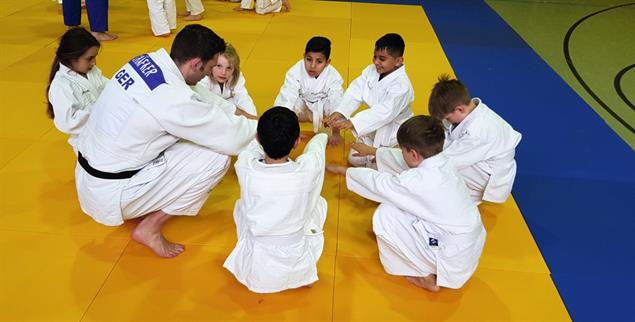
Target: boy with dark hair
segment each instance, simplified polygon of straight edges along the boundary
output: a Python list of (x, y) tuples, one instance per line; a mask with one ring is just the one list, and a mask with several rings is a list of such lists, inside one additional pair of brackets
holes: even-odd
[(421, 115), (410, 118), (399, 127), (397, 138), (401, 149), (379, 147), (376, 154), (378, 170), (362, 168), (330, 167), (330, 171), (346, 175), (347, 188), (365, 198), (381, 203), (373, 215), (373, 230), (377, 238), (380, 259), (387, 274), (404, 276), (412, 283), (429, 291), (436, 292), (442, 287), (461, 288), (476, 270), (486, 237), (478, 209), (471, 200), (464, 182), (448, 158), (442, 153), (444, 130), (440, 122), (428, 116)]
[[(405, 42), (399, 34), (390, 33), (383, 36), (376, 41), (374, 51), (373, 64), (365, 68), (360, 76), (351, 83), (345, 93), (340, 103), (327, 120), (328, 125), (336, 130), (343, 129), (351, 129), (359, 144), (375, 148), (382, 147), (394, 147), (396, 143), (396, 132), (400, 125), (412, 115), (411, 105), (414, 99), (414, 91), (405, 70), (403, 54), (405, 49)], [(374, 158), (360, 155), (353, 145), (349, 153), (348, 161), (352, 166), (376, 167)], [(363, 102), (369, 107), (350, 117)]]
[(456, 166), (466, 182), (472, 198), (477, 204), (486, 201), (501, 203), (507, 199), (511, 192), (516, 172), (515, 149), (521, 138), (521, 134), (514, 130), (509, 124), (486, 105), (478, 98), (472, 98), (464, 84), (456, 79), (452, 79), (447, 75), (442, 75), (432, 91), (429, 101), (429, 110), (431, 115), (437, 119), (442, 120), (446, 131), (446, 136), (444, 152)]
[[(323, 118), (329, 115), (339, 103), (343, 94), (343, 80), (339, 73), (330, 63), (331, 41), (324, 37), (317, 36), (312, 38), (307, 42), (304, 53), (304, 58), (291, 67), (286, 74), (285, 80), (275, 101), (274, 106), (281, 106), (291, 109), (298, 115), (300, 122), (312, 122), (314, 132), (318, 132), (323, 122)], [(331, 138), (331, 143), (336, 144), (340, 141), (339, 131), (335, 131)]]
[(172, 47), (172, 58), (164, 48), (135, 57), (116, 72), (95, 103), (91, 114), (78, 141), (78, 163), (75, 173), (75, 180), (81, 208), (97, 222), (111, 226), (121, 225), (125, 220), (141, 218), (132, 234), (134, 240), (148, 247), (160, 257), (172, 258), (184, 251), (184, 246), (167, 240), (162, 233), (162, 228), (173, 216), (196, 215), (207, 199), (210, 191), (224, 176), (229, 166), (230, 155), (234, 155), (246, 147), (256, 134), (256, 122), (232, 115), (231, 111), (214, 102), (208, 102), (190, 87), (210, 72), (216, 61), (216, 57), (224, 48), (224, 41), (208, 28), (198, 25), (189, 25), (179, 32)]
[(310, 285), (318, 280), (316, 264), (321, 255), (324, 242), (323, 227), (327, 211), (327, 202), (320, 194), (323, 185), (327, 136), (323, 133), (315, 135), (307, 144), (302, 155), (294, 160), (289, 158), (290, 152), (298, 145), (300, 129), (296, 113), (284, 107), (274, 107), (262, 114), (258, 122), (257, 137), (238, 157), (235, 167), (241, 189), (240, 198), (236, 203), (234, 213), (238, 239), (236, 246), (226, 260), (223, 266), (233, 273), (236, 278), (253, 292), (262, 293), (270, 293)]

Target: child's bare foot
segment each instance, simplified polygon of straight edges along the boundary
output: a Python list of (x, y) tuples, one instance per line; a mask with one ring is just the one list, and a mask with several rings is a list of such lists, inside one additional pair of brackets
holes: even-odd
[(289, 0), (282, 0), (282, 7), (286, 9), (284, 10), (288, 12), (291, 10), (291, 6)]
[(159, 256), (165, 258), (172, 258), (177, 256), (185, 250), (184, 245), (173, 243), (165, 239), (161, 232), (162, 225), (169, 219), (169, 216), (160, 211), (148, 215), (138, 224), (132, 234), (132, 239), (148, 247), (152, 250)]
[(191, 15), (191, 14), (187, 16), (184, 16), (182, 19), (186, 21), (197, 21), (202, 20), (202, 14), (195, 15)]
[(429, 275), (424, 277), (415, 277), (407, 276), (406, 279), (411, 283), (417, 286), (425, 289), (431, 292), (438, 292), (442, 289), (436, 284), (436, 275), (432, 274)]
[(113, 34), (110, 34), (106, 32), (92, 32), (91, 30), (91, 34), (99, 41), (110, 41), (114, 40), (118, 38), (119, 37)]
[(306, 109), (301, 112), (298, 113), (298, 118), (299, 122), (311, 122), (313, 119), (313, 114), (311, 110), (307, 109)]

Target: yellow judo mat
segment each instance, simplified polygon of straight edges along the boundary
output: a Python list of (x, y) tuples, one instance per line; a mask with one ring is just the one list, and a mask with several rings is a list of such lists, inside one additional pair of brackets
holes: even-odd
[[(463, 289), (431, 294), (408, 283), (404, 278), (386, 275), (381, 266), (371, 226), (372, 214), (377, 205), (347, 191), (343, 178), (327, 173), (322, 194), (329, 202), (324, 251), (318, 266), (320, 280), (311, 288), (303, 288), (267, 295), (251, 293), (221, 266), (237, 240), (231, 211), (240, 191), (233, 168), (213, 192), (198, 216), (175, 218), (164, 229), (167, 238), (186, 245), (186, 251), (175, 259), (162, 259), (129, 238), (134, 222), (111, 228), (96, 223), (80, 211), (74, 186), (74, 155), (65, 135), (58, 132), (45, 114), (45, 89), (58, 38), (64, 31), (59, 4), (49, 0), (1, 0), (0, 5), (0, 178), (0, 321), (450, 321), (564, 321), (571, 320), (550, 277), (550, 273), (513, 198), (501, 205), (485, 204), (480, 207), (488, 237), (479, 268)], [(271, 106), (288, 68), (301, 59), (306, 41), (313, 35), (324, 35), (333, 41), (332, 62), (348, 84), (371, 62), (375, 40), (387, 32), (398, 32), (406, 39), (405, 64), (415, 90), (415, 114), (427, 114), (427, 98), (438, 74), (453, 72), (421, 6), (410, 6), (300, 0), (292, 0), (292, 12), (261, 16), (251, 12), (233, 12), (234, 2), (204, 1), (206, 12), (202, 22), (238, 48), (248, 89), (260, 113)], [(103, 44), (96, 63), (108, 77), (133, 56), (163, 47), (169, 50), (173, 38), (152, 37), (145, 1), (110, 0), (110, 30), (121, 38)], [(344, 145), (327, 151), (329, 161), (344, 163)], [(177, 5), (181, 10), (185, 3), (178, 1)]]

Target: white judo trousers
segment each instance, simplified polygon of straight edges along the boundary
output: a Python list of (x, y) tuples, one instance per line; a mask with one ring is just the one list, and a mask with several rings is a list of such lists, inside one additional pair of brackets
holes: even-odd
[(271, 293), (311, 284), (318, 280), (317, 263), (322, 253), (324, 241), (323, 228), (327, 213), (327, 202), (320, 194), (324, 179), (325, 149), (328, 138), (326, 134), (322, 133), (313, 137), (306, 147), (303, 154), (296, 159), (283, 164), (266, 164), (262, 161), (264, 154), (259, 144), (255, 141), (239, 155), (235, 167), (241, 188), (240, 198), (235, 204), (234, 217), (237, 227), (238, 243), (226, 260), (223, 266), (233, 273), (236, 278), (253, 292), (264, 293)]
[(444, 121), (446, 136), (443, 153), (451, 159), (463, 177), (470, 191), (471, 197), (477, 204), (484, 200), (499, 203), (505, 202), (511, 192), (516, 173), (515, 149), (522, 137), (520, 133), (514, 130), (509, 124), (486, 105), (478, 98), (474, 98), (476, 107), (463, 121), (453, 128), (449, 122)]
[[(220, 180), (227, 171), (229, 156), (242, 150), (255, 136), (257, 122), (233, 115), (234, 108), (232, 104), (210, 93), (210, 98), (203, 97), (186, 84), (180, 71), (165, 50), (161, 49), (155, 52), (136, 57), (118, 71), (108, 84), (94, 106), (93, 112), (79, 138), (79, 150), (89, 167), (78, 162), (75, 173), (78, 196), (82, 210), (97, 222), (112, 226), (122, 224), (124, 220), (145, 215), (153, 211), (162, 210), (170, 215), (195, 215), (203, 205), (210, 191)], [(138, 170), (136, 174), (120, 178), (112, 178), (112, 174)]]
[(380, 258), (386, 272), (393, 275), (422, 277), (432, 274), (437, 274), (437, 285), (450, 288), (460, 288), (473, 274), (477, 267), (486, 237), (477, 207), (471, 200), (464, 182), (452, 164), (444, 155), (440, 154), (424, 160), (416, 169), (401, 168), (405, 165), (399, 149), (381, 148), (377, 152), (377, 165), (379, 170), (364, 168), (349, 168), (347, 172), (347, 183), (348, 189), (364, 197), (381, 203), (375, 212), (373, 218), (373, 229), (376, 234)]
[(59, 69), (56, 73), (51, 83), (48, 94), (49, 101), (53, 107), (54, 115), (54, 125), (60, 131), (69, 135), (69, 143), (77, 154), (77, 140), (92, 111), (93, 105), (97, 100), (109, 79), (104, 77), (100, 69), (96, 65), (84, 76), (80, 75), (66, 66), (60, 63)]
[(241, 8), (246, 10), (250, 10), (254, 9), (258, 14), (265, 14), (273, 12), (275, 13), (281, 11), (282, 4), (282, 0), (241, 0)]
[(186, 9), (190, 14), (191, 15), (198, 15), (202, 14), (205, 10), (201, 0), (185, 0)]
[(152, 31), (155, 36), (169, 33), (177, 27), (176, 8), (175, 0), (147, 0), (147, 2)]
[(307, 72), (305, 67), (304, 60), (300, 60), (289, 69), (285, 76), (285, 80), (274, 103), (274, 106), (281, 106), (292, 110), (298, 114), (305, 113), (307, 109), (311, 111), (313, 128), (316, 134), (322, 126), (324, 116), (330, 115), (339, 104), (343, 95), (343, 79), (337, 70), (330, 64), (324, 69), (318, 77), (311, 77)]
[[(361, 75), (350, 84), (335, 112), (339, 112), (351, 121), (354, 127), (353, 133), (359, 142), (375, 147), (393, 147), (397, 145), (396, 134), (400, 125), (413, 115), (411, 107), (414, 97), (414, 91), (405, 69), (405, 64), (380, 80), (380, 75), (372, 63), (364, 69)], [(348, 159), (349, 163), (354, 166), (375, 167), (373, 158), (369, 156), (360, 157), (352, 156), (355, 151), (351, 150)], [(350, 117), (352, 113), (356, 111), (363, 102), (369, 108), (361, 111)]]

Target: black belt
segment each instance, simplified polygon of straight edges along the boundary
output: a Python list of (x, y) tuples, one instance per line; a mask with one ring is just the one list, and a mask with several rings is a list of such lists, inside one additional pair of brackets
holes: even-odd
[(78, 162), (86, 172), (95, 177), (102, 179), (127, 179), (132, 177), (141, 170), (134, 170), (126, 171), (115, 173), (104, 172), (91, 167), (87, 160), (82, 156), (81, 152), (78, 151)]

